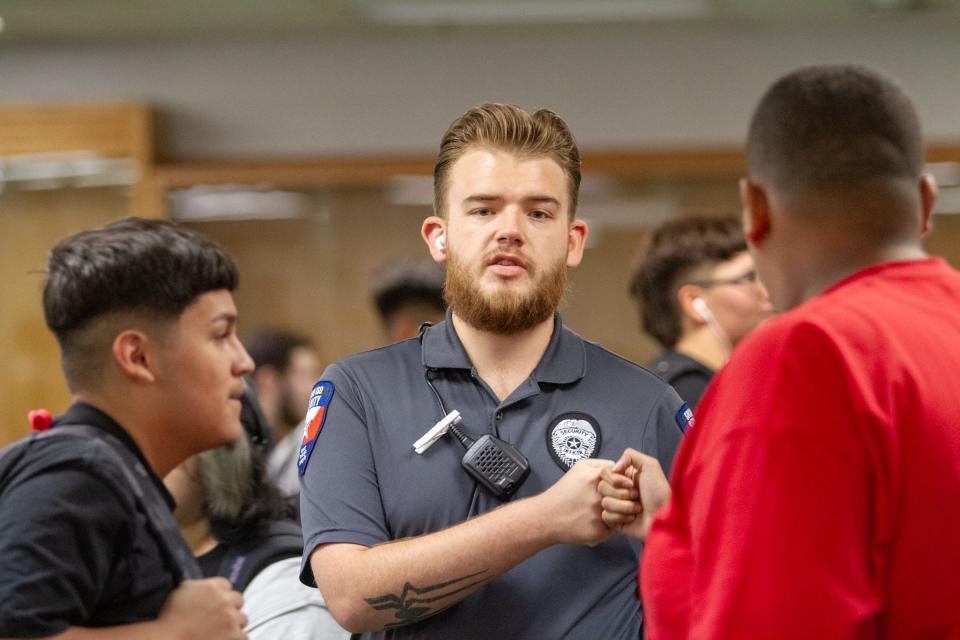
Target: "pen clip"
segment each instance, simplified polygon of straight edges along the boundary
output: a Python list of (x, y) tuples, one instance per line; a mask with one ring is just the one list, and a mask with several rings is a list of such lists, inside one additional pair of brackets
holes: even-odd
[(457, 424), (462, 420), (459, 411), (453, 410), (438, 422), (419, 439), (413, 445), (414, 451), (418, 454), (422, 454), (431, 446), (448, 432), (449, 428), (452, 424)]

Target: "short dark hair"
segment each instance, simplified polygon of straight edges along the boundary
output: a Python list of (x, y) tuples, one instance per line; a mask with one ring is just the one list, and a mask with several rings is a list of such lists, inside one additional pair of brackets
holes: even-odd
[(388, 325), (392, 317), (398, 310), (411, 305), (423, 305), (435, 309), (440, 313), (444, 312), (446, 305), (443, 297), (444, 271), (436, 262), (419, 261), (402, 261), (385, 265), (378, 275), (372, 291), (373, 300), (383, 323)]
[(527, 156), (547, 156), (553, 158), (560, 166), (568, 180), (568, 193), (570, 197), (569, 218), (575, 217), (581, 178), (581, 162), (578, 147), (566, 122), (554, 112), (543, 108), (531, 113), (511, 104), (486, 103), (470, 109), (451, 124), (443, 136), (434, 169), (434, 210), (437, 215), (444, 217), (448, 187), (448, 175), (453, 164), (468, 150), (475, 147), (489, 147)]
[(235, 290), (239, 281), (238, 270), (229, 255), (220, 247), (197, 233), (164, 220), (125, 218), (102, 227), (83, 231), (60, 241), (50, 252), (43, 296), (45, 322), (60, 343), (65, 376), (69, 385), (87, 374), (84, 370), (90, 364), (88, 349), (74, 343), (74, 338), (98, 320), (118, 313), (133, 312), (164, 320), (179, 316), (200, 294), (217, 289)]
[(270, 366), (276, 369), (281, 374), (285, 373), (290, 364), (292, 353), (297, 348), (314, 348), (312, 341), (304, 335), (292, 331), (263, 328), (255, 331), (242, 340), (246, 349), (254, 361), (256, 369), (266, 366)]
[(787, 194), (806, 194), (812, 191), (840, 191), (863, 186), (865, 182), (880, 179), (919, 179), (923, 164), (923, 146), (919, 120), (911, 101), (897, 84), (874, 70), (862, 66), (839, 65), (808, 67), (797, 70), (776, 81), (762, 97), (751, 119), (746, 145), (748, 166), (751, 179), (767, 179), (771, 186)]
[(650, 334), (666, 349), (674, 348), (681, 335), (682, 327), (677, 290), (692, 277), (695, 270), (710, 267), (728, 260), (747, 250), (741, 226), (735, 218), (690, 217), (668, 222), (653, 230), (645, 250), (632, 273), (629, 293), (638, 301), (639, 315), (643, 329)]

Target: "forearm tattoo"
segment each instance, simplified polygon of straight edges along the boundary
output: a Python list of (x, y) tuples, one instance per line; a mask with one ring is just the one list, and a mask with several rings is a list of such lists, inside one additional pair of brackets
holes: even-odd
[(480, 577), (488, 571), (484, 570), (480, 572), (458, 578), (445, 582), (424, 587), (417, 587), (406, 581), (401, 594), (385, 594), (377, 597), (365, 598), (366, 602), (375, 609), (380, 610), (396, 609), (395, 617), (398, 621), (385, 625), (385, 629), (395, 628), (417, 622), (442, 610), (444, 606), (437, 608), (425, 606), (469, 589), (483, 583), (485, 578)]

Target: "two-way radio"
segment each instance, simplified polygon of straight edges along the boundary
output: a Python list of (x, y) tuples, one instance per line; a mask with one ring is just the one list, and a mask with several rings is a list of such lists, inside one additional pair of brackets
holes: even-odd
[[(436, 369), (428, 367), (425, 372), (425, 382), (434, 393), (439, 407), (444, 417), (413, 444), (416, 454), (422, 454), (433, 444), (449, 431), (466, 450), (461, 462), (464, 469), (489, 493), (501, 500), (508, 500), (526, 479), (530, 471), (529, 462), (523, 454), (510, 444), (501, 439), (490, 434), (485, 434), (476, 441), (465, 433), (459, 425), (462, 419), (458, 411), (447, 412), (442, 399), (432, 380), (437, 374)], [(419, 339), (422, 344), (426, 329), (432, 325), (428, 321), (419, 327)]]
[(414, 449), (417, 454), (421, 454), (448, 432), (452, 433), (457, 440), (467, 450), (460, 462), (464, 468), (484, 489), (501, 500), (508, 500), (530, 473), (529, 461), (512, 445), (490, 434), (484, 434), (477, 441), (465, 433), (459, 425), (462, 419), (459, 412), (455, 410), (447, 415), (414, 444)]

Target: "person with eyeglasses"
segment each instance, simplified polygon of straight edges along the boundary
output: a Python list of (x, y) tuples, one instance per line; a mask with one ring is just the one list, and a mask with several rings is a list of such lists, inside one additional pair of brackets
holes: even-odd
[(642, 328), (662, 345), (664, 351), (646, 366), (674, 388), (691, 409), (695, 407), (714, 374), (729, 358), (734, 347), (761, 323), (773, 314), (773, 307), (759, 282), (738, 221), (734, 219), (698, 216), (669, 221), (653, 230), (648, 245), (631, 276), (630, 293), (637, 300)]

